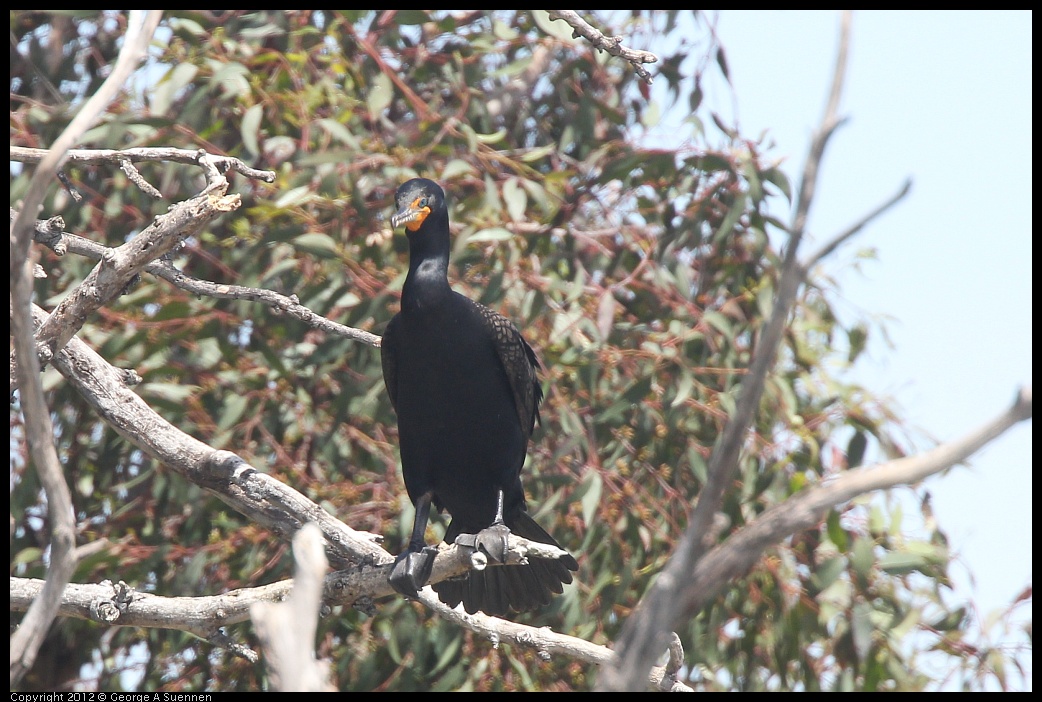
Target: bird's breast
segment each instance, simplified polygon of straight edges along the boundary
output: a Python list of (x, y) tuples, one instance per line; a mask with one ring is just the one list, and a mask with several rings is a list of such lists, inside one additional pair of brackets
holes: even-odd
[(521, 431), (511, 388), (504, 369), (486, 329), (461, 309), (413, 317), (403, 315), (398, 367), (398, 409), (400, 430), (404, 433), (438, 434), (442, 441), (453, 439), (471, 443), (502, 440)]

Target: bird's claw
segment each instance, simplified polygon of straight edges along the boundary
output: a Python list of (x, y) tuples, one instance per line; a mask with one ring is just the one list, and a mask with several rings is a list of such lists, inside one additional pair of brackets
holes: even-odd
[(392, 588), (407, 597), (418, 598), (418, 592), (430, 579), (432, 572), (437, 548), (430, 546), (425, 546), (421, 551), (406, 551), (398, 556), (393, 566), (389, 579)]

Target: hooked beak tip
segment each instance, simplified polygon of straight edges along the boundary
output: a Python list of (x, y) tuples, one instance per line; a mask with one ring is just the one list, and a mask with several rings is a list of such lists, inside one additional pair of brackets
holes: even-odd
[(412, 229), (418, 228), (429, 211), (427, 208), (417, 209), (410, 207), (401, 210), (393, 215), (390, 220), (393, 228), (397, 228), (403, 225), (415, 224)]

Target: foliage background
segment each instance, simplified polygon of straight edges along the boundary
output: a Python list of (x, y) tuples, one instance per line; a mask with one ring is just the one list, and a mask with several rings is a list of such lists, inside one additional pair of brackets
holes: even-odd
[[(536, 518), (581, 559), (578, 582), (544, 611), (518, 619), (608, 644), (674, 547), (771, 296), (777, 260), (773, 242), (791, 187), (761, 145), (702, 109), (701, 76), (728, 72), (704, 22), (656, 67), (673, 100), (689, 107), (695, 138), (673, 149), (641, 146), (659, 109), (628, 65), (570, 39), (566, 27), (529, 12), (243, 12), (167, 14), (168, 43), (83, 146), (198, 146), (279, 172), (274, 186), (235, 178), (246, 205), (184, 248), (175, 263), (198, 278), (278, 290), (331, 319), (379, 333), (396, 308), (407, 259), (404, 241), (391, 235), (386, 219), (395, 185), (414, 174), (433, 177), (450, 193), (455, 234), (453, 272), (458, 289), (513, 318), (542, 357), (548, 398), (530, 455), (526, 485)], [(398, 473), (394, 421), (380, 378), (378, 349), (326, 336), (249, 303), (195, 298), (149, 277), (84, 328), (81, 337), (116, 365), (132, 366), (145, 378), (138, 392), (172, 423), (214, 446), (231, 450), (313, 498), (353, 527), (384, 534), (393, 552), (406, 540), (412, 515)], [(964, 611), (942, 601), (950, 553), (939, 527), (921, 539), (902, 536), (902, 507), (876, 498), (833, 513), (821, 528), (787, 541), (680, 633), (693, 682), (707, 689), (920, 689), (933, 683), (918, 667), (922, 650), (939, 647), (975, 686), (1000, 672), (1007, 652), (972, 648)], [(81, 544), (105, 538), (109, 547), (79, 565), (74, 582), (120, 579), (163, 595), (203, 595), (287, 577), (291, 563), (286, 545), (159, 466), (108, 430), (52, 372), (47, 373), (57, 438), (76, 506)], [(906, 445), (897, 417), (846, 373), (875, 329), (864, 319), (841, 325), (832, 307), (836, 289), (829, 279), (815, 279), (805, 289), (727, 508), (733, 528), (805, 486), (858, 462), (868, 446), (894, 456)], [(539, 661), (533, 652), (479, 640), (396, 598), (379, 604), (376, 615), (340, 610), (323, 622), (318, 654), (332, 659), (342, 689), (588, 689), (595, 671), (569, 660)], [(178, 631), (112, 629), (66, 619), (56, 625), (25, 688), (259, 689), (265, 672)], [(96, 89), (124, 31), (122, 14), (12, 13), (12, 144), (47, 147), (67, 122), (78, 99)], [(56, 190), (44, 212), (64, 215), (69, 230), (113, 246), (200, 185), (191, 169), (163, 163), (141, 169), (168, 201), (152, 203), (111, 167), (69, 169), (84, 203)], [(37, 485), (17, 442), (19, 417), (12, 405), (12, 574), (42, 577), (47, 532)], [(48, 308), (91, 269), (88, 261), (46, 256), (36, 295)], [(654, 48), (677, 34), (677, 13), (642, 13), (608, 32)], [(12, 168), (12, 204), (28, 179)], [(252, 642), (247, 624), (230, 633)]]

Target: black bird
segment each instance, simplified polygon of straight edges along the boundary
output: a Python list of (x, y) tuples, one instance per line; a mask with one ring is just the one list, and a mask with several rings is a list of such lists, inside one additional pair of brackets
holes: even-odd
[[(460, 534), (476, 534), (474, 545), (502, 563), (509, 532), (530, 540), (560, 546), (528, 515), (520, 475), (543, 394), (535, 373), (539, 364), (533, 351), (509, 319), (452, 290), (447, 279), (450, 245), (448, 210), (443, 189), (431, 180), (416, 178), (403, 183), (396, 192), (392, 227), (405, 225), (411, 262), (402, 292), (400, 312), (393, 317), (384, 333), (381, 354), (385, 385), (398, 417), (401, 460), (406, 489), (417, 511), (408, 549), (397, 558), (389, 581), (401, 593), (412, 597), (429, 580), (436, 548), (425, 545), (424, 534), (432, 505), (452, 516), (444, 540), (452, 544)], [(551, 593), (561, 593), (579, 566), (573, 556), (556, 559), (529, 558), (528, 565), (490, 567), (433, 585), (442, 601), (453, 607), (462, 602), (469, 613), (480, 611), (495, 615), (528, 610), (550, 603)]]

